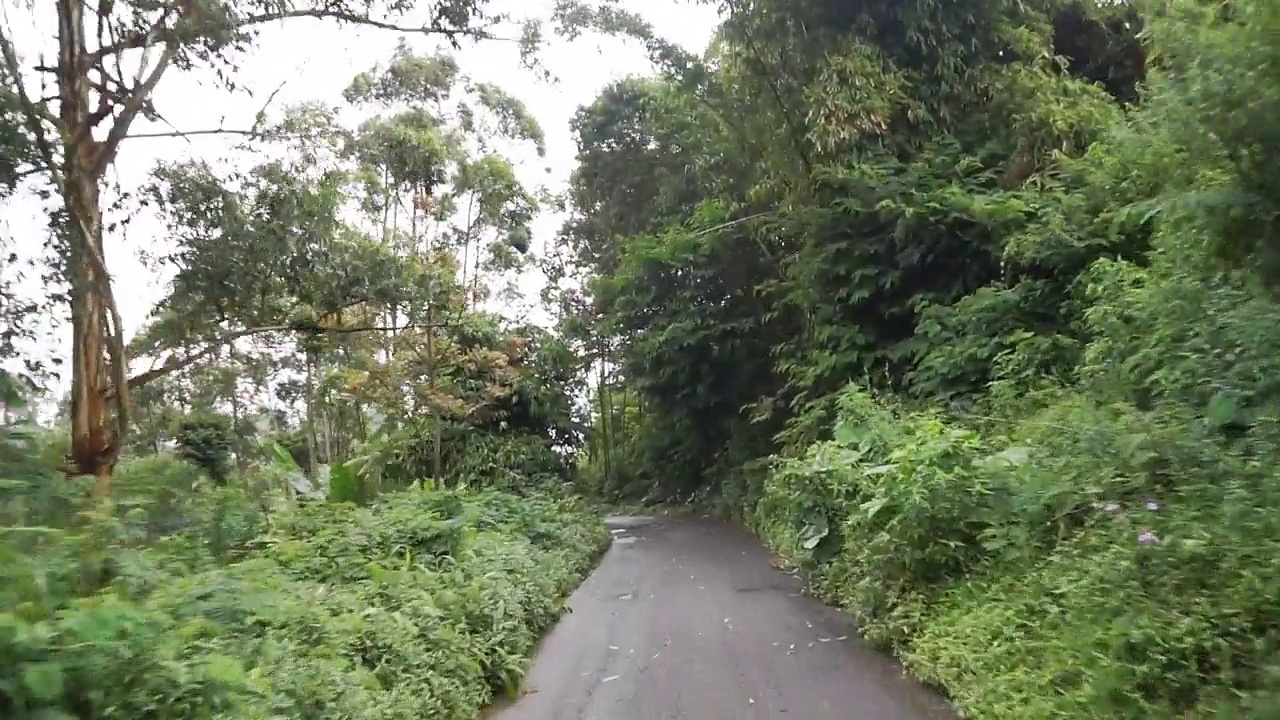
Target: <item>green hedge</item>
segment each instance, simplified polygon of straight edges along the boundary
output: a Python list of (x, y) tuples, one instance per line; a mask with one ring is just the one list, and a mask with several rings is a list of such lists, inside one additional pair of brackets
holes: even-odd
[[(117, 542), (121, 529), (96, 524), (74, 533), (25, 529), (26, 541), (0, 543), (0, 714), (13, 720), (174, 718), (234, 720), (355, 718), (372, 720), (471, 719), (500, 691), (516, 688), (538, 636), (560, 615), (563, 599), (585, 574), (609, 538), (598, 517), (573, 500), (445, 491), (395, 493), (369, 508), (326, 504), (270, 516), (271, 527), (231, 564), (189, 561), (201, 537), (135, 546)], [(91, 594), (82, 588), (107, 586)]]
[(1211, 424), (1195, 418), (1143, 413), (1125, 405), (1103, 406), (1069, 395), (997, 433), (992, 422), (982, 434), (933, 414), (895, 411), (855, 389), (845, 392), (834, 440), (813, 445), (803, 456), (779, 462), (769, 477), (752, 521), (776, 549), (806, 568), (818, 593), (855, 614), (868, 638), (898, 653), (918, 676), (949, 691), (962, 713), (984, 720), (1235, 718), (1280, 718), (1280, 485), (1266, 453), (1273, 453), (1273, 438), (1262, 437), (1226, 442)]

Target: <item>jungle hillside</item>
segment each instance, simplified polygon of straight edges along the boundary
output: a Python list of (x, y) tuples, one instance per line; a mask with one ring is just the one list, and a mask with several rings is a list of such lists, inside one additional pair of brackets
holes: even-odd
[(1278, 501), (1280, 306), (1275, 295), (1280, 87), (1280, 5), (1271, 0), (1134, 2), (756, 0), (732, 3), (702, 61), (614, 83), (575, 118), (580, 161), (570, 189), (575, 214), (558, 245), (582, 291), (559, 294), (565, 328), (602, 358), (595, 439), (585, 468), (592, 488), (610, 498), (694, 502), (744, 520), (807, 575), (818, 594), (857, 616), (861, 630), (976, 719), (1277, 717)]
[[(1280, 719), (1280, 253), (1280, 175), (1266, 169), (1280, 150), (1280, 3), (1276, 0), (717, 0), (720, 21), (707, 48), (680, 48), (620, 1), (555, 0), (541, 19), (482, 0), (358, 3), (299, 0), (56, 0), (48, 52), (32, 52), (17, 18), (35, 8), (8, 2), (0, 19), (0, 203), (37, 207), (46, 227), (36, 236), (0, 236), (0, 717), (18, 720), (473, 719), (496, 698), (517, 693), (537, 643), (610, 542), (604, 507), (681, 506), (748, 526), (819, 597), (854, 617), (860, 633), (975, 720)], [(383, 59), (334, 79), (341, 103), (264, 104), (251, 127), (209, 127), (235, 142), (235, 157), (162, 158), (138, 184), (113, 172), (148, 137), (194, 137), (205, 130), (167, 129), (157, 89), (181, 74), (206, 73), (205, 103), (234, 92), (270, 29), (314, 23), (382, 33)], [(571, 120), (576, 166), (565, 188), (529, 183), (516, 158), (547, 155), (547, 131), (513, 88), (479, 78), (460, 58), (461, 47), (517, 46), (522, 67), (540, 73), (548, 46), (592, 36), (623, 38), (646, 53), (653, 71), (612, 81)], [(140, 332), (128, 329), (119, 300), (137, 290), (111, 270), (113, 243), (145, 211), (164, 229), (134, 249), (165, 287)], [(511, 314), (536, 274), (543, 323)], [(549, 213), (565, 220), (548, 238), (536, 230)]]

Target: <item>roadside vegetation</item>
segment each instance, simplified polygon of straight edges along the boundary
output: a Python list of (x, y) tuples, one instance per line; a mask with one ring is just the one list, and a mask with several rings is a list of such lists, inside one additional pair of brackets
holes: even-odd
[(155, 487), (178, 488), (192, 472), (174, 457), (157, 456), (124, 463), (116, 472), (117, 498), (127, 509), (113, 518), (45, 516), (29, 505), (24, 524), (8, 523), (0, 564), (0, 709), (7, 718), (221, 718), (474, 718), (495, 696), (516, 692), (536, 641), (559, 618), (563, 599), (585, 574), (609, 539), (597, 515), (577, 502), (541, 495), (519, 497), (486, 490), (408, 490), (390, 493), (365, 507), (326, 502), (270, 512), (240, 487), (195, 489), (157, 504)]

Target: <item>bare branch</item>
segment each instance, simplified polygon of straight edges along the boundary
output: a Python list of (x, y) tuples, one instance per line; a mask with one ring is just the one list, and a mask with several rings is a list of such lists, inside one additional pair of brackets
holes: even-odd
[(157, 41), (167, 41), (171, 40), (165, 24), (170, 20), (173, 11), (178, 9), (178, 3), (171, 6), (145, 31), (136, 33), (120, 41), (102, 46), (86, 55), (86, 66), (91, 67), (98, 66), (104, 59), (110, 56), (118, 56), (126, 50), (141, 49), (145, 48)]
[[(177, 44), (165, 43), (160, 57), (145, 79), (137, 85), (117, 116), (113, 125), (97, 154), (90, 176), (96, 180), (100, 178), (114, 158), (120, 142), (125, 138), (132, 123), (145, 104), (163, 74), (170, 64), (177, 52)], [(143, 75), (143, 68), (139, 68), (139, 76)]]
[[(188, 367), (212, 355), (236, 340), (257, 334), (288, 331), (290, 327), (286, 325), (253, 328), (229, 333), (209, 342), (205, 348), (189, 355), (175, 356), (162, 365), (128, 378), (127, 383), (128, 390), (134, 390), (160, 378)], [(113, 386), (103, 391), (104, 399), (113, 399), (117, 393), (117, 388)]]
[(251, 137), (258, 137), (264, 134), (257, 129), (213, 128), (187, 131), (177, 129), (166, 131), (153, 131), (127, 134), (123, 139), (127, 140), (134, 139), (182, 138), (196, 136), (229, 135)]
[(247, 137), (253, 139), (261, 138), (267, 134), (262, 125), (265, 119), (265, 113), (275, 98), (284, 87), (286, 83), (281, 83), (276, 89), (271, 92), (263, 105), (256, 114), (256, 120), (253, 126), (247, 129), (219, 127), (185, 131), (175, 127), (163, 118), (159, 118), (170, 126), (171, 130), (129, 133), (122, 139), (186, 138), (196, 136), (231, 135)]
[(288, 81), (282, 81), (268, 96), (266, 100), (258, 111), (255, 116), (255, 128), (265, 122), (265, 113), (278, 94), (282, 91)]
[(43, 166), (38, 164), (36, 165), (17, 172), (13, 175), (13, 179), (19, 181), (46, 172), (46, 168)]

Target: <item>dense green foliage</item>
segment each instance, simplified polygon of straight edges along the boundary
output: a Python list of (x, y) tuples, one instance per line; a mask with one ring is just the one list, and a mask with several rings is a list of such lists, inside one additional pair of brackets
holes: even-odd
[(700, 64), (669, 63), (656, 78), (629, 78), (606, 89), (576, 120), (580, 165), (571, 188), (575, 215), (562, 232), (583, 292), (562, 284), (563, 331), (589, 352), (599, 374), (588, 467), (593, 487), (617, 499), (702, 499), (751, 523), (787, 558), (803, 566), (822, 595), (856, 614), (866, 635), (899, 654), (918, 675), (944, 687), (969, 716), (986, 719), (1269, 717), (1280, 711), (1280, 571), (1274, 563), (1280, 519), (1275, 269), (1275, 131), (1280, 75), (1274, 38), (1280, 7), (1274, 0), (1138, 2), (726, 0), (723, 26)]
[[(561, 602), (608, 540), (597, 518), (578, 503), (547, 497), (516, 498), (494, 492), (412, 491), (391, 494), (364, 510), (341, 504), (321, 504), (268, 516), (242, 492), (220, 491), (187, 498), (179, 509), (187, 529), (143, 542), (155, 522), (144, 509), (108, 524), (100, 520), (61, 530), (29, 526), (25, 532), (39, 537), (1, 545), (0, 642), (0, 713), (9, 718), (447, 718), (473, 718), (494, 694), (515, 691), (537, 638), (559, 615)], [(132, 468), (124, 467), (119, 480), (128, 486)]]

